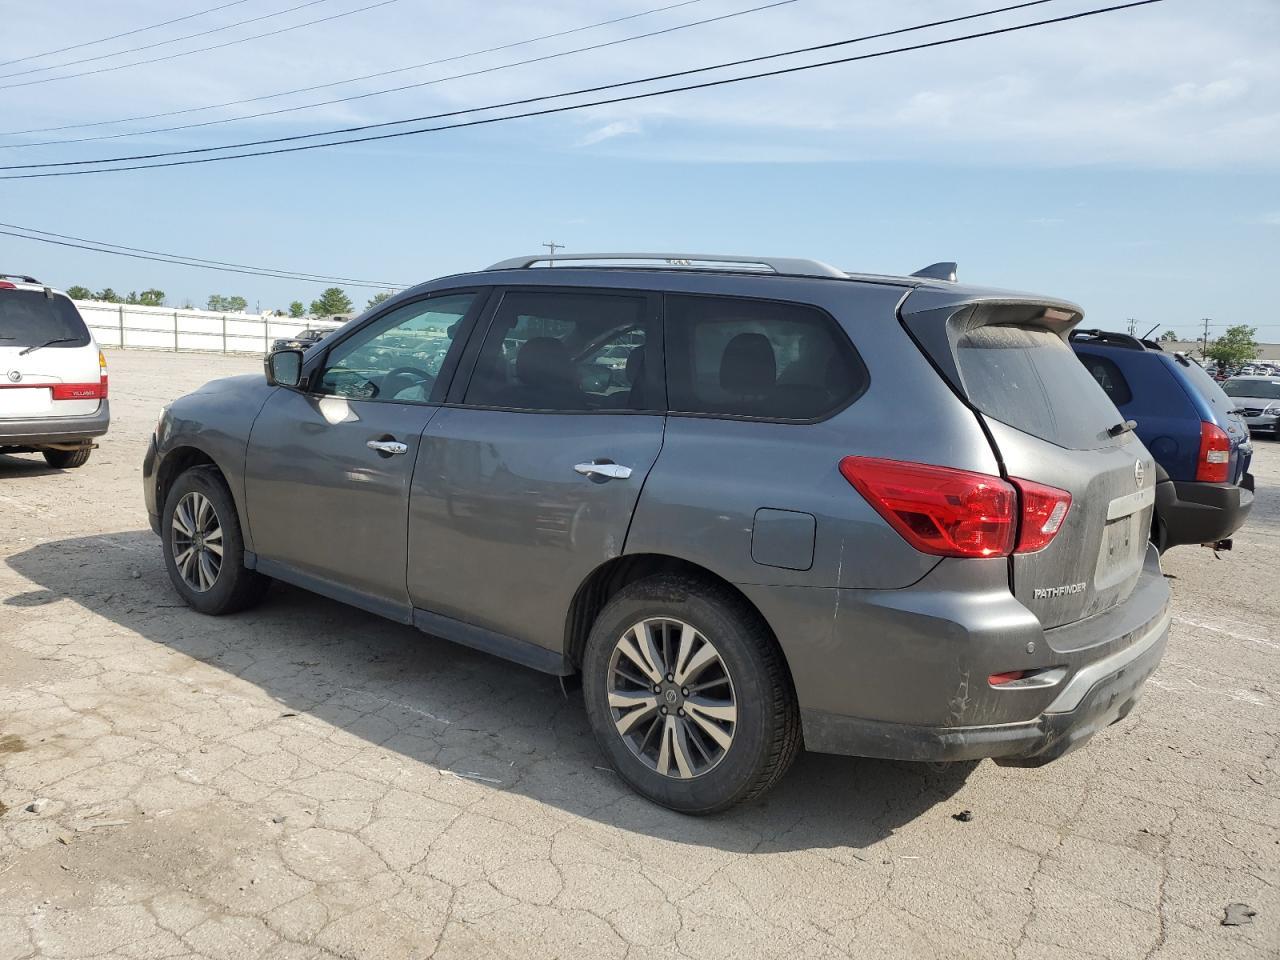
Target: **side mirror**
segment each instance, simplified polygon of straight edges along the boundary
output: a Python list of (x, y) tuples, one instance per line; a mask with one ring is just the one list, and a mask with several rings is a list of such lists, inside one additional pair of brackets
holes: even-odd
[(304, 356), (302, 350), (280, 350), (270, 354), (265, 361), (265, 373), (268, 383), (273, 386), (281, 386), (291, 388), (297, 388), (301, 381), (303, 360)]

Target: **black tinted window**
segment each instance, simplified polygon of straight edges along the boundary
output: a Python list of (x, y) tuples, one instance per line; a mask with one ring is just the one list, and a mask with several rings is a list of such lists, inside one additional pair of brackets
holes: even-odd
[(786, 303), (714, 297), (667, 296), (665, 309), (669, 404), (672, 411), (774, 419), (815, 420), (829, 414), (850, 402), (866, 386), (867, 374), (858, 356), (830, 316), (814, 308)]
[(656, 348), (651, 335), (652, 321), (646, 296), (601, 293), (511, 291), (505, 294), (489, 328), (464, 400), (468, 404), (532, 410), (581, 411), (644, 410), (661, 408), (659, 366), (649, 355)]
[(1176, 361), (1185, 381), (1210, 407), (1218, 415), (1226, 415), (1235, 409), (1234, 403), (1229, 399), (1222, 386), (1202, 367), (1193, 361), (1183, 358), (1181, 362)]
[(971, 329), (962, 334), (956, 345), (955, 357), (967, 397), (979, 410), (997, 420), (1061, 446), (1079, 449), (1092, 448), (1111, 442), (1106, 431), (1122, 419), (1115, 406), (1060, 336), (1044, 328), (994, 324)]
[(1106, 358), (1080, 352), (1078, 357), (1098, 384), (1117, 407), (1125, 405), (1132, 401), (1133, 395), (1126, 380), (1116, 363)]
[(67, 297), (55, 293), (51, 298), (40, 291), (16, 290), (0, 290), (0, 344), (11, 347), (43, 344), (51, 340), (66, 340), (50, 347), (82, 347), (89, 344), (90, 338), (88, 330), (75, 307)]

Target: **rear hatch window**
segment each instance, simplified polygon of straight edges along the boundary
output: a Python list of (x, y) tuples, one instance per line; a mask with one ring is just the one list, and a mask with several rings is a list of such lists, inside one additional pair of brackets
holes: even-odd
[(46, 295), (43, 291), (19, 290), (0, 290), (0, 348), (39, 346), (57, 340), (49, 348), (62, 347), (71, 348), (88, 346), (91, 335), (73, 303), (61, 294)]
[(956, 341), (955, 358), (964, 392), (972, 404), (988, 416), (1059, 446), (1075, 449), (1093, 449), (1113, 442), (1106, 431), (1124, 418), (1061, 337), (1049, 329), (997, 324), (968, 329)]

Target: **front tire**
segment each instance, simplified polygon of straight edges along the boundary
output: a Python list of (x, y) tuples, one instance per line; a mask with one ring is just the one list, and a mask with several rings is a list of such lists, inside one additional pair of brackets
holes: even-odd
[(41, 451), (44, 458), (49, 466), (56, 469), (68, 469), (77, 468), (84, 465), (88, 460), (92, 451), (92, 447), (84, 447), (74, 450), (46, 449)]
[(718, 812), (763, 794), (787, 771), (801, 744), (799, 713), (790, 677), (773, 635), (757, 613), (730, 589), (688, 577), (664, 575), (637, 581), (615, 595), (596, 619), (583, 654), (583, 685), (587, 714), (597, 741), (619, 774), (642, 796), (678, 812), (698, 815)]
[(244, 542), (234, 501), (220, 473), (212, 466), (197, 466), (179, 475), (169, 491), (161, 517), (161, 530), (165, 564), (174, 587), (190, 606), (202, 613), (219, 616), (247, 609), (261, 600), (271, 581), (244, 566)]

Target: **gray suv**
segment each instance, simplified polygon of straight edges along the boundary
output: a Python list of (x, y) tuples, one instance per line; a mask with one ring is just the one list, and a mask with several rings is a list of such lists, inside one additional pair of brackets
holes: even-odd
[(265, 374), (215, 381), (173, 403), (161, 417), (144, 464), (145, 499), (175, 588), (194, 609), (219, 616), (249, 607), (275, 578), (556, 676), (580, 675), (589, 722), (614, 767), (641, 794), (678, 811), (707, 814), (759, 795), (782, 775), (799, 749), (930, 762), (979, 759), (1032, 767), (1055, 759), (1129, 712), (1167, 644), (1170, 594), (1149, 539), (1155, 475), (1153, 460), (1066, 343), (1081, 310), (1056, 299), (957, 285), (950, 263), (907, 277), (853, 274), (807, 260), (658, 254), (515, 259), (414, 287), (350, 322), (310, 350), (273, 353)]

